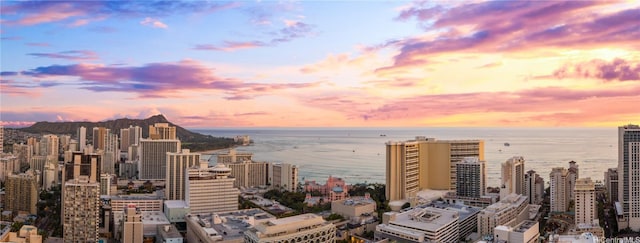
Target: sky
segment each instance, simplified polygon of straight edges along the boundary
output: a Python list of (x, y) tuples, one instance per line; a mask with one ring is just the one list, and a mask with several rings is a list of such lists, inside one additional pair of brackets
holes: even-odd
[(448, 127), (608, 127), (640, 122), (640, 1), (381, 1), (149, 1), (0, 1), (0, 109), (0, 121), (6, 127), (27, 126), (39, 121), (100, 121), (121, 118), (145, 118), (159, 113), (180, 126), (199, 128), (236, 127), (409, 127), (427, 126)]

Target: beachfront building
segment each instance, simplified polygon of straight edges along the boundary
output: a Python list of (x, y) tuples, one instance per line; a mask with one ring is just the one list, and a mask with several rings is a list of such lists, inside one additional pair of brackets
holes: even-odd
[(234, 178), (230, 177), (231, 173), (231, 169), (222, 164), (218, 164), (214, 167), (210, 168), (203, 166), (189, 169), (186, 184), (186, 191), (185, 200), (189, 207), (192, 213), (207, 213), (233, 211), (238, 209), (238, 202), (239, 190), (233, 186)]
[(521, 156), (515, 156), (510, 158), (501, 164), (501, 179), (500, 196), (504, 197), (513, 193), (523, 195), (525, 195), (525, 159)]
[(434, 138), (416, 137), (416, 139), (402, 142), (396, 142), (390, 141), (386, 143), (386, 198), (391, 201), (400, 200), (404, 200), (415, 197), (418, 191), (427, 189), (442, 190), (456, 190), (457, 184), (457, 169), (456, 164), (466, 157), (476, 157), (483, 162), (484, 158), (484, 142), (481, 140), (437, 140)]
[(295, 165), (284, 163), (269, 163), (269, 176), (271, 183), (272, 188), (278, 188), (283, 189), (287, 191), (295, 192), (297, 190), (298, 182), (298, 167)]
[(246, 161), (252, 161), (252, 158), (253, 154), (251, 153), (246, 153), (238, 152), (236, 149), (232, 148), (226, 153), (219, 153), (217, 156), (217, 163), (222, 163), (226, 164), (233, 163), (240, 163)]
[(622, 215), (620, 215), (618, 222), (618, 228), (623, 229), (627, 227), (634, 231), (640, 231), (640, 142), (640, 126), (630, 124), (618, 127), (618, 166), (619, 180), (618, 198), (621, 205)]
[(482, 236), (489, 235), (493, 235), (493, 231), (495, 227), (500, 225), (515, 226), (521, 222), (529, 218), (529, 214), (528, 201), (526, 196), (520, 195), (514, 193), (503, 198), (498, 202), (487, 207), (481, 210), (477, 217), (477, 232)]
[[(170, 152), (166, 153), (166, 159), (167, 163), (166, 168), (165, 191), (165, 200), (185, 200), (185, 181), (188, 168), (200, 165), (200, 153), (191, 153), (189, 149), (183, 149), (179, 152)], [(204, 163), (208, 163), (205, 160)]]
[(269, 183), (269, 170), (270, 164), (267, 162), (257, 162), (245, 160), (245, 161), (233, 163), (217, 163), (220, 164), (224, 164), (227, 168), (231, 169), (231, 177), (235, 178), (234, 187), (239, 188), (248, 188), (253, 187), (264, 186)]
[(258, 223), (244, 233), (244, 241), (248, 243), (287, 242), (314, 242), (325, 243), (334, 242), (336, 238), (336, 227), (331, 223), (326, 221), (319, 215), (309, 213), (285, 218), (275, 219), (271, 219), (265, 222)]
[(276, 217), (260, 209), (254, 208), (248, 209), (217, 213), (213, 212), (209, 213), (193, 214), (186, 214), (184, 217), (186, 221), (187, 228), (186, 237), (187, 242), (213, 243), (214, 242), (244, 242), (245, 232), (257, 224), (276, 219)]

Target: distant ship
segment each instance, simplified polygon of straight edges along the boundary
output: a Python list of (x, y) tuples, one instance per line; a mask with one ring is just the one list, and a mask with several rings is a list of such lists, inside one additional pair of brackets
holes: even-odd
[(510, 146), (510, 143), (506, 142), (508, 143), (504, 143), (504, 146)]
[(386, 134), (380, 134), (380, 137), (386, 137)]

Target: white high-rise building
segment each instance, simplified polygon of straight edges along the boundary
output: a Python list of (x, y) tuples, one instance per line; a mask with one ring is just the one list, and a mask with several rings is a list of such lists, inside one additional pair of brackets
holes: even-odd
[(568, 210), (569, 203), (570, 199), (569, 187), (568, 170), (561, 167), (557, 167), (552, 169), (550, 173), (550, 212), (564, 212)]
[(591, 224), (597, 219), (597, 201), (595, 193), (595, 182), (592, 181), (591, 178), (579, 178), (576, 182), (574, 193), (575, 209), (575, 224)]
[(66, 182), (63, 189), (63, 193), (65, 196), (63, 203), (64, 208), (62, 222), (63, 220), (63, 238), (64, 242), (98, 242), (99, 232), (98, 233), (100, 206), (99, 183), (90, 181), (88, 177), (84, 176), (80, 177)]
[(109, 174), (116, 174), (115, 169), (115, 165), (118, 161), (120, 157), (120, 152), (118, 148), (118, 137), (116, 134), (108, 133), (105, 137), (104, 146), (104, 150), (99, 151), (103, 156), (101, 172)]
[(139, 147), (139, 164), (138, 162), (139, 179), (144, 180), (152, 180), (150, 179), (161, 180), (166, 179), (167, 153), (169, 152), (174, 153), (181, 150), (181, 144), (179, 140), (159, 139), (155, 140), (147, 139), (141, 139)]
[(274, 164), (270, 164), (270, 170), (269, 170), (271, 181), (271, 185), (275, 188), (281, 188), (288, 191), (295, 192), (297, 188), (298, 184), (298, 167), (294, 165), (283, 163), (276, 163)]
[(618, 175), (619, 181), (618, 198), (622, 206), (623, 216), (624, 219), (618, 221), (619, 228), (624, 228), (626, 224), (632, 231), (640, 231), (640, 126), (629, 124), (618, 128)]
[(182, 152), (170, 153), (172, 152), (167, 153), (167, 160), (165, 185), (165, 200), (185, 200), (185, 186), (187, 171), (190, 167), (198, 166), (200, 162), (200, 153), (192, 153), (187, 149), (182, 149)]
[(460, 197), (466, 197), (479, 198), (485, 195), (486, 187), (486, 162), (480, 160), (476, 157), (465, 157), (462, 161), (457, 163), (457, 180), (456, 195)]
[(188, 169), (188, 174), (185, 191), (185, 200), (189, 206), (191, 213), (207, 213), (232, 211), (238, 209), (238, 200), (239, 190), (233, 186), (234, 178), (230, 178), (231, 170), (222, 164), (218, 164), (214, 167), (210, 168), (205, 168), (201, 166), (197, 168)]
[(235, 163), (220, 163), (231, 169), (231, 177), (235, 178), (234, 187), (240, 188), (242, 187), (247, 188), (267, 185), (269, 183), (270, 169), (270, 163), (266, 162), (260, 162), (248, 161), (244, 161)]
[(77, 136), (79, 147), (79, 151), (84, 151), (85, 148), (87, 144), (86, 137), (87, 130), (86, 127), (82, 126), (78, 128), (77, 132)]
[(525, 195), (525, 159), (521, 156), (515, 156), (510, 158), (501, 165), (501, 184), (500, 193), (501, 197), (509, 195), (515, 193), (521, 195)]
[(56, 163), (47, 162), (45, 165), (42, 182), (44, 191), (45, 190), (49, 190), (54, 186), (58, 184), (58, 165), (57, 161)]

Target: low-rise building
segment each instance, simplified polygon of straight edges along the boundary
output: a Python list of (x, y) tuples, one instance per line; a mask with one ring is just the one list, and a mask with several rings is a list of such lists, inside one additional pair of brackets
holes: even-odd
[(189, 212), (190, 214), (190, 209), (186, 202), (182, 200), (168, 200), (164, 201), (164, 209), (163, 211), (168, 220), (172, 223), (182, 222), (186, 222), (185, 217)]
[(503, 225), (514, 227), (521, 222), (527, 219), (529, 219), (528, 200), (526, 196), (518, 194), (512, 194), (480, 211), (477, 217), (477, 232), (482, 236), (489, 235), (493, 235), (493, 231), (496, 226)]
[(157, 225), (157, 228), (156, 243), (183, 243), (184, 241), (184, 237), (180, 234), (178, 230), (174, 225), (170, 224), (165, 224), (167, 225)]
[(494, 232), (493, 243), (505, 243), (510, 242), (527, 243), (531, 243), (538, 242), (539, 235), (539, 227), (537, 221), (525, 220), (520, 223), (514, 227), (503, 225), (498, 226), (494, 228)]
[(356, 217), (374, 215), (376, 211), (376, 202), (368, 196), (362, 197), (352, 197), (348, 199), (340, 200), (331, 202), (331, 212), (338, 214), (342, 216), (347, 219), (352, 219), (350, 218)]
[(187, 228), (186, 238), (187, 242), (199, 242), (203, 243), (220, 242), (244, 242), (244, 232), (247, 231), (257, 223), (266, 222), (276, 217), (260, 209), (248, 209), (219, 213), (211, 213), (189, 214), (185, 216)]
[[(42, 243), (43, 241), (42, 236), (38, 234), (38, 229), (31, 225), (23, 225), (18, 232), (9, 232), (6, 234), (4, 234), (4, 237), (0, 238), (0, 242), (26, 243)], [(10, 226), (6, 228), (11, 228)]]
[(459, 213), (455, 211), (431, 207), (422, 208), (418, 207), (402, 212), (387, 212), (383, 217), (383, 223), (378, 225), (374, 234), (374, 240), (378, 240), (389, 239), (390, 241), (409, 242), (456, 242), (460, 239), (459, 230)]
[(285, 242), (317, 242), (322, 243), (334, 242), (336, 238), (336, 227), (331, 223), (326, 221), (319, 215), (309, 213), (285, 218), (276, 219), (272, 219), (265, 222), (258, 223), (252, 228), (244, 232), (244, 241), (248, 243)]

